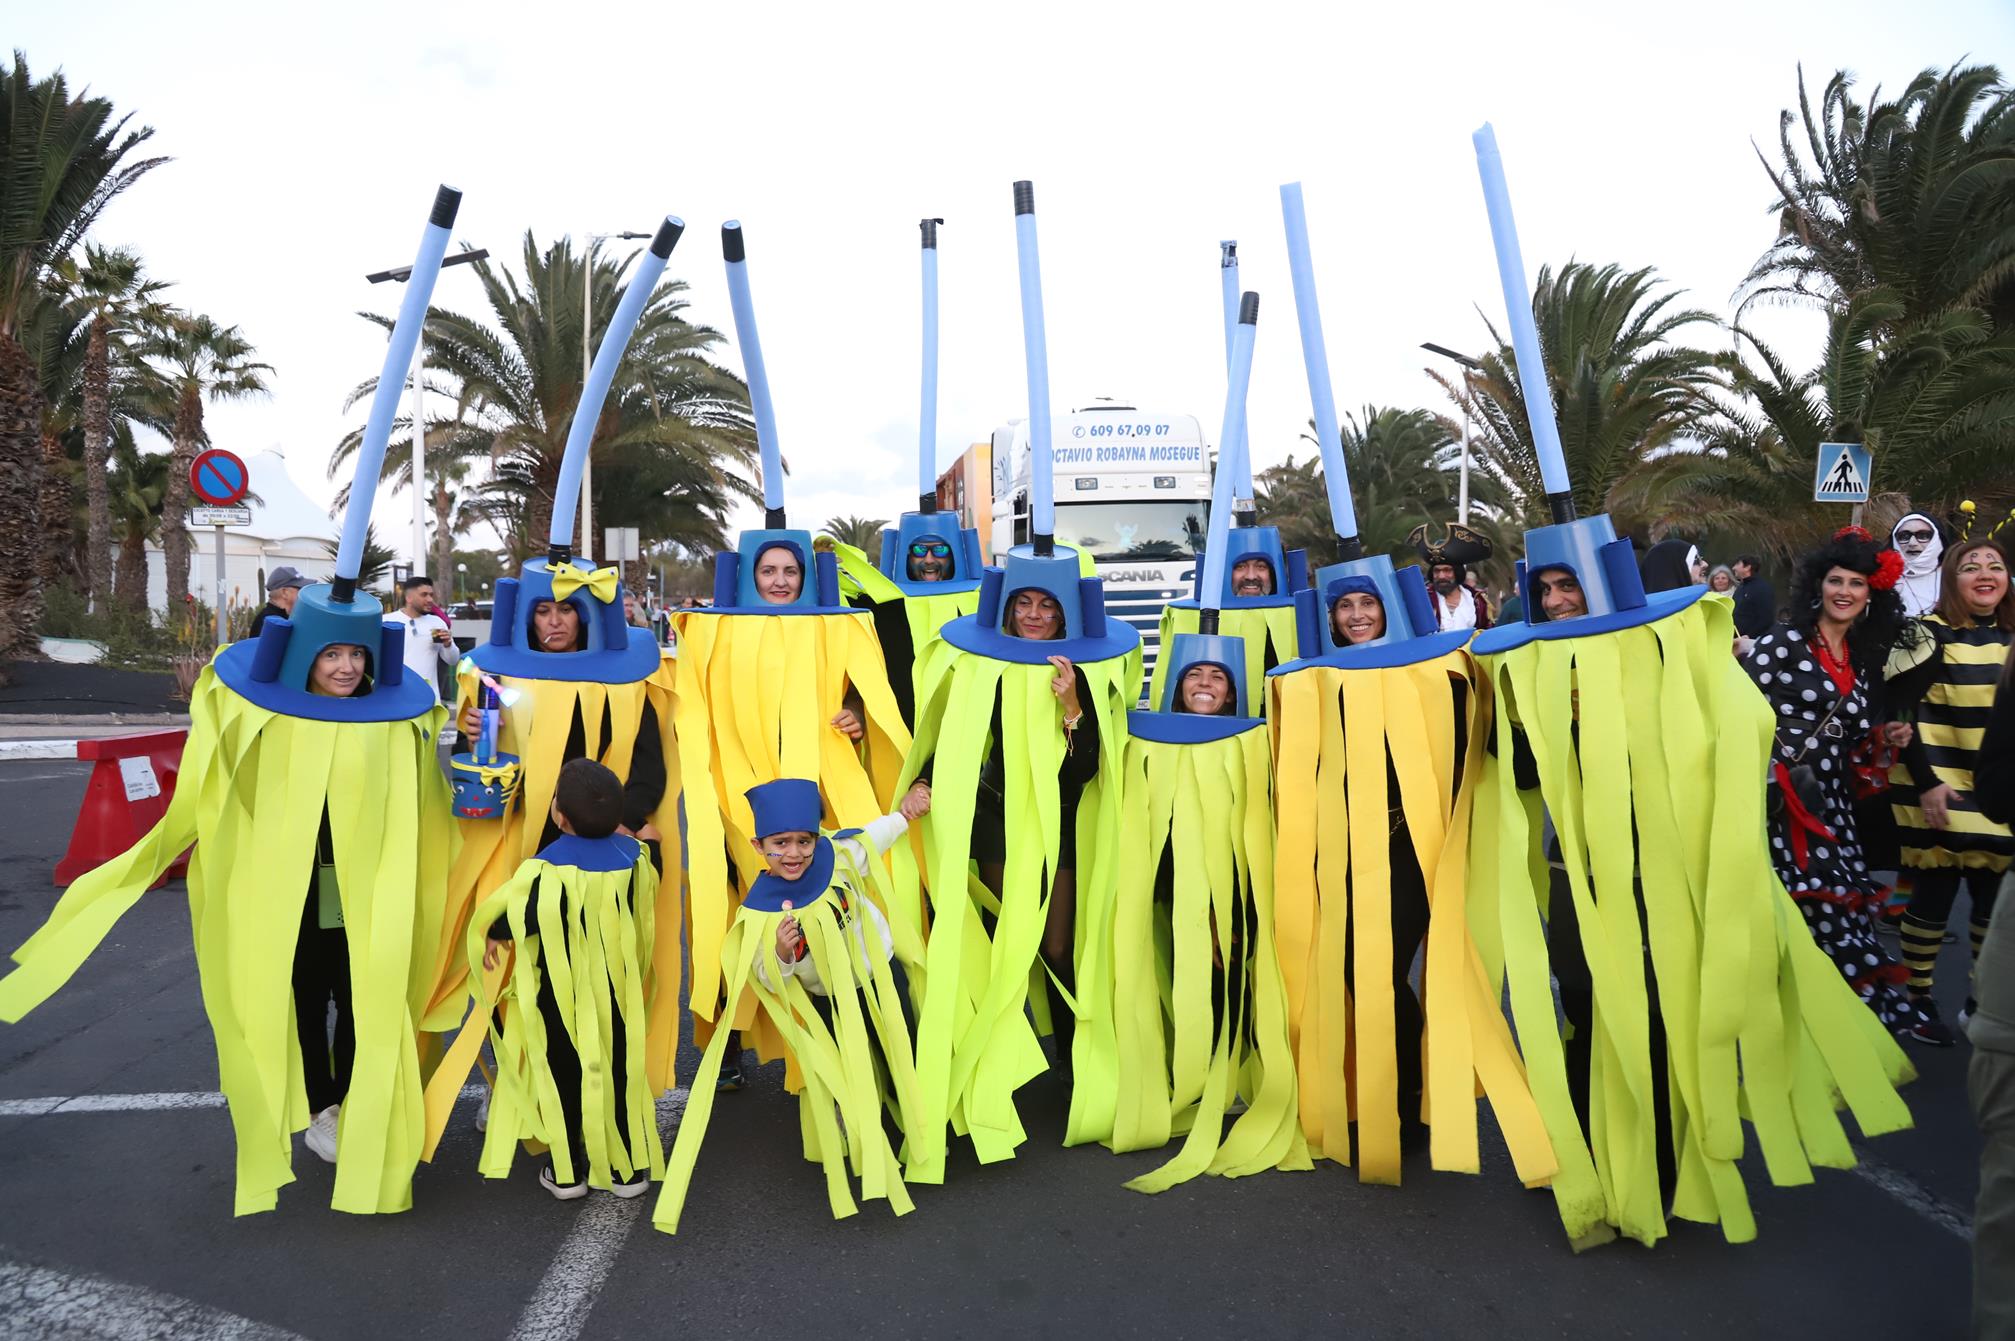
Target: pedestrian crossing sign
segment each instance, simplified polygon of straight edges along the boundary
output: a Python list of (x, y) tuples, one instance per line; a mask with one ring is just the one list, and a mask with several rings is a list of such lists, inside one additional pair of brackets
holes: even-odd
[(1813, 499), (1818, 502), (1865, 503), (1868, 497), (1872, 455), (1867, 447), (1858, 443), (1823, 443), (1819, 445)]

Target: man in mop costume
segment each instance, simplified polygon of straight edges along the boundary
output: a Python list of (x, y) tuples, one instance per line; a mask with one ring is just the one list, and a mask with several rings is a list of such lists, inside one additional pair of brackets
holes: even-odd
[[(1482, 751), (1488, 689), (1463, 647), (1469, 634), (1437, 632), (1419, 569), (1396, 570), (1387, 555), (1363, 556), (1338, 427), (1299, 182), (1280, 188), (1302, 349), (1342, 561), (1321, 569), (1297, 600), (1300, 657), (1269, 675), (1277, 826), (1275, 918), (1298, 1065), (1300, 1122), (1312, 1154), (1357, 1166), (1362, 1182), (1399, 1183), (1402, 1125), (1429, 1122), (1432, 1167), (1468, 1173), (1479, 1169), (1476, 1094), (1489, 1098), (1522, 1182), (1539, 1185), (1554, 1173), (1553, 1157), (1492, 984), (1467, 926), (1468, 818)], [(1414, 958), (1424, 943), (1423, 1004), (1408, 981)]]
[[(472, 911), (561, 835), (550, 813), (561, 767), (581, 756), (605, 765), (625, 784), (624, 832), (651, 846), (662, 871), (679, 869), (671, 676), (649, 631), (626, 626), (617, 569), (593, 567), (573, 556), (574, 521), (581, 480), (600, 412), (632, 336), (685, 225), (667, 216), (642, 255), (598, 347), (570, 428), (555, 493), (548, 552), (497, 583), (490, 635), (458, 667), (457, 720), (472, 740), (481, 692), (488, 686), (504, 700), (497, 743), (519, 770), (515, 795), (499, 817), (458, 819), (464, 843), (454, 869), (429, 1027), (447, 1030), (462, 1022), (471, 992), (464, 950)], [(659, 883), (646, 1052), (651, 1093), (670, 1087), (678, 1039), (680, 901), (677, 879)], [(469, 1028), (429, 1084), (430, 1132), (436, 1139), (484, 1035)], [(495, 769), (469, 754), (454, 759), (458, 788), (480, 786)], [(486, 989), (493, 997), (511, 969), (499, 968)]]
[[(882, 813), (910, 743), (869, 614), (841, 604), (836, 556), (815, 550), (809, 531), (789, 528), (785, 514), (783, 458), (751, 294), (742, 225), (730, 220), (721, 231), (729, 294), (759, 441), (765, 506), (764, 527), (741, 532), (736, 549), (716, 555), (714, 606), (675, 614), (678, 753), (684, 786), (693, 981), (688, 996), (702, 1042), (709, 1034), (721, 999), (720, 954), (739, 896), (765, 869), (755, 850), (748, 790), (783, 775), (816, 781), (829, 827), (862, 826)], [(766, 1060), (781, 1055), (781, 1037), (765, 1022), (754, 1043)], [(755, 1020), (753, 1001), (744, 1004), (745, 1023)], [(738, 1076), (738, 1057), (726, 1061)]]
[[(1577, 518), (1494, 134), (1488, 124), (1474, 135), (1522, 388), (1555, 522), (1527, 531), (1518, 580), (1529, 622), (1478, 634), (1472, 648), (1487, 670), (1495, 719), (1475, 816), (1471, 920), (1496, 977), (1508, 974), (1517, 1033), (1560, 1168), (1552, 1186), (1566, 1230), (1577, 1249), (1621, 1234), (1649, 1245), (1666, 1233), (1666, 1214), (1720, 1226), (1728, 1241), (1748, 1241), (1756, 1231), (1738, 1163), (1749, 1122), (1774, 1183), (1809, 1183), (1811, 1164), (1848, 1168), (1855, 1157), (1834, 1108), (1843, 1099), (1865, 1135), (1896, 1130), (1911, 1120), (1893, 1085), (1910, 1074), (1900, 1049), (1812, 940), (1771, 868), (1763, 812), (1774, 716), (1728, 651), (1734, 633), (1728, 603), (1702, 600), (1704, 585), (1646, 595), (1627, 540), (1616, 538), (1608, 516)], [(1576, 1037), (1564, 1050), (1550, 977), (1556, 977)], [(1533, 879), (1544, 858), (1558, 863), (1554, 894)], [(1558, 840), (1541, 849), (1541, 802)]]
[[(1278, 528), (1255, 524), (1249, 443), (1245, 442), (1246, 422), (1243, 414), (1220, 434), (1217, 474), (1231, 473), (1235, 485), (1229, 495), (1242, 523), (1218, 540), (1215, 524), (1208, 544), (1221, 547), (1223, 576), (1215, 591), (1204, 584), (1205, 563), (1199, 563), (1194, 596), (1166, 605), (1159, 625), (1160, 646), (1167, 647), (1177, 634), (1198, 632), (1201, 607), (1215, 605), (1223, 635), (1241, 638), (1246, 657), (1246, 684), (1261, 686), (1267, 673), (1298, 655), (1294, 595), (1308, 586), (1306, 554), (1300, 550), (1285, 550)], [(1228, 365), (1232, 355), (1240, 305), (1236, 241), (1220, 241), (1220, 272)], [(1167, 659), (1158, 659), (1150, 688), (1150, 703), (1164, 701)], [(1267, 711), (1263, 694), (1257, 709)]]
[(942, 219), (921, 219), (923, 280), (923, 360), (918, 452), (918, 508), (899, 517), (895, 526), (882, 532), (879, 567), (851, 545), (836, 544), (842, 593), (849, 605), (871, 611), (893, 691), (906, 726), (914, 723), (916, 683), (945, 622), (975, 612), (984, 562), (977, 530), (959, 527), (956, 514), (938, 509), (936, 494), (938, 338), (937, 232)]
[[(306, 1129), (310, 1148), (336, 1163), (332, 1207), (357, 1214), (408, 1210), (424, 1116), (416, 1030), (432, 979), (453, 831), (435, 744), (442, 719), (432, 686), (404, 672), (402, 626), (386, 623), (378, 600), (355, 590), (368, 518), (400, 393), (459, 204), (459, 191), (439, 189), (376, 386), (361, 445), (333, 581), (304, 588), (287, 618), (268, 617), (259, 636), (222, 649), (196, 682), (179, 786), (160, 822), (128, 850), (70, 886), (42, 929), (13, 954), (18, 967), (0, 985), (0, 1018), (14, 1022), (64, 984), (176, 857), (195, 844), (187, 879), (198, 974), (236, 1140), (236, 1214), (270, 1210), (292, 1176), (292, 1134)], [(338, 1007), (333, 1046), (326, 1028), (330, 1000)]]
[[(1220, 612), (1207, 606), (1199, 613), (1204, 632), (1178, 634), (1164, 648), (1165, 694), (1152, 711), (1130, 712), (1122, 785), (1122, 850), (1130, 856), (1119, 871), (1113, 927), (1113, 991), (1117, 1061), (1114, 1125), (1107, 1142), (1115, 1152), (1163, 1146), (1173, 1134), (1188, 1133), (1172, 1160), (1126, 1185), (1153, 1193), (1202, 1173), (1236, 1177), (1273, 1168), (1311, 1168), (1296, 1111), (1294, 1063), (1274, 934), (1270, 760), (1265, 722), (1254, 714), (1243, 640), (1216, 633)], [(1237, 462), (1220, 455), (1201, 591), (1221, 589)], [(1231, 441), (1243, 414), (1258, 306), (1257, 294), (1246, 294), (1238, 316), (1222, 440)], [(1227, 1121), (1237, 1102), (1246, 1109)]]
[[(928, 937), (918, 1030), (918, 1070), (929, 1121), (910, 1134), (912, 1180), (942, 1180), (946, 1122), (971, 1139), (982, 1162), (1009, 1158), (1025, 1137), (1013, 1092), (1046, 1066), (1039, 1042), (1023, 1013), (1033, 986), (1055, 1035), (1058, 1069), (1073, 1076), (1067, 1143), (1100, 1139), (1111, 1130), (1113, 1039), (1110, 1003), (1111, 895), (1120, 817), (1114, 800), (1128, 709), (1139, 700), (1141, 665), (1138, 633), (1106, 615), (1099, 581), (1081, 577), (1078, 552), (1055, 544), (1048, 381), (1032, 184), (1014, 186), (1032, 449), (1031, 543), (1014, 547), (1001, 568), (986, 570), (975, 614), (948, 622), (918, 681), (916, 739), (898, 790), (924, 786), (932, 795), (931, 812), (922, 825), (927, 910), (908, 844), (897, 850), (895, 920)], [(981, 883), (968, 891), (968, 862), (977, 862)]]

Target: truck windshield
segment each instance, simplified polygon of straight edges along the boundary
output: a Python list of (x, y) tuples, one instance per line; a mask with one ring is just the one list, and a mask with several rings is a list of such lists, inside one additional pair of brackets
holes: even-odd
[(1148, 561), (1187, 558), (1200, 552), (1207, 532), (1209, 504), (1207, 500), (1172, 500), (1147, 503), (1058, 503), (1056, 510), (1057, 541), (1087, 551), (1100, 561)]

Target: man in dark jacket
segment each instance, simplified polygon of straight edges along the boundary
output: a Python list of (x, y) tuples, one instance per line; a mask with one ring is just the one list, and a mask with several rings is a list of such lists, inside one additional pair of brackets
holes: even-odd
[(300, 590), (311, 583), (296, 568), (282, 565), (272, 569), (266, 581), (267, 601), (253, 619), (248, 637), (255, 638), (259, 636), (264, 622), (268, 617), (289, 618)]
[(1739, 633), (1752, 638), (1762, 635), (1776, 622), (1776, 598), (1773, 586), (1760, 573), (1760, 560), (1755, 554), (1744, 554), (1733, 560), (1732, 571), (1740, 583), (1734, 597), (1734, 622)]

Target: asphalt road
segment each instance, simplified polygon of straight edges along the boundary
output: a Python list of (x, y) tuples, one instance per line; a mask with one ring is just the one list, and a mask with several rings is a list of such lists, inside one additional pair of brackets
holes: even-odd
[[(899, 1220), (876, 1202), (848, 1221), (831, 1220), (817, 1168), (799, 1158), (796, 1114), (775, 1066), (717, 1105), (679, 1236), (649, 1226), (649, 1200), (553, 1202), (525, 1158), (508, 1181), (477, 1177), (475, 1130), (462, 1119), (418, 1178), (412, 1213), (353, 1218), (327, 1208), (332, 1170), (302, 1150), (276, 1213), (233, 1219), (230, 1125), (212, 1099), (216, 1068), (193, 974), (186, 901), (179, 883), (146, 896), (65, 991), (0, 1039), (0, 1336), (317, 1338), (729, 1335), (790, 1330), (818, 1335), (1449, 1335), (1705, 1337), (1962, 1334), (1969, 1290), (1968, 1227), (1978, 1149), (1963, 1097), (1966, 1048), (1915, 1054), (1923, 1076), (1909, 1093), (1918, 1129), (1865, 1144), (1871, 1163), (1857, 1174), (1822, 1170), (1809, 1188), (1770, 1188), (1755, 1158), (1747, 1166), (1761, 1237), (1732, 1248), (1711, 1228), (1680, 1224), (1656, 1250), (1618, 1243), (1576, 1257), (1566, 1248), (1550, 1195), (1521, 1190), (1488, 1125), (1482, 1175), (1437, 1174), (1412, 1156), (1401, 1189), (1361, 1186), (1348, 1168), (1196, 1181), (1152, 1198), (1120, 1186), (1164, 1156), (1060, 1148), (1062, 1093), (1044, 1078), (1022, 1092), (1033, 1139), (1014, 1162), (984, 1168), (956, 1159), (944, 1187), (915, 1189), (916, 1212)], [(56, 896), (49, 877), (83, 790), (84, 765), (0, 762), (0, 944), (12, 949), (38, 925)], [(1963, 984), (1963, 945), (1948, 947), (1947, 984)], [(55, 1112), (27, 1100), (96, 1096)]]

